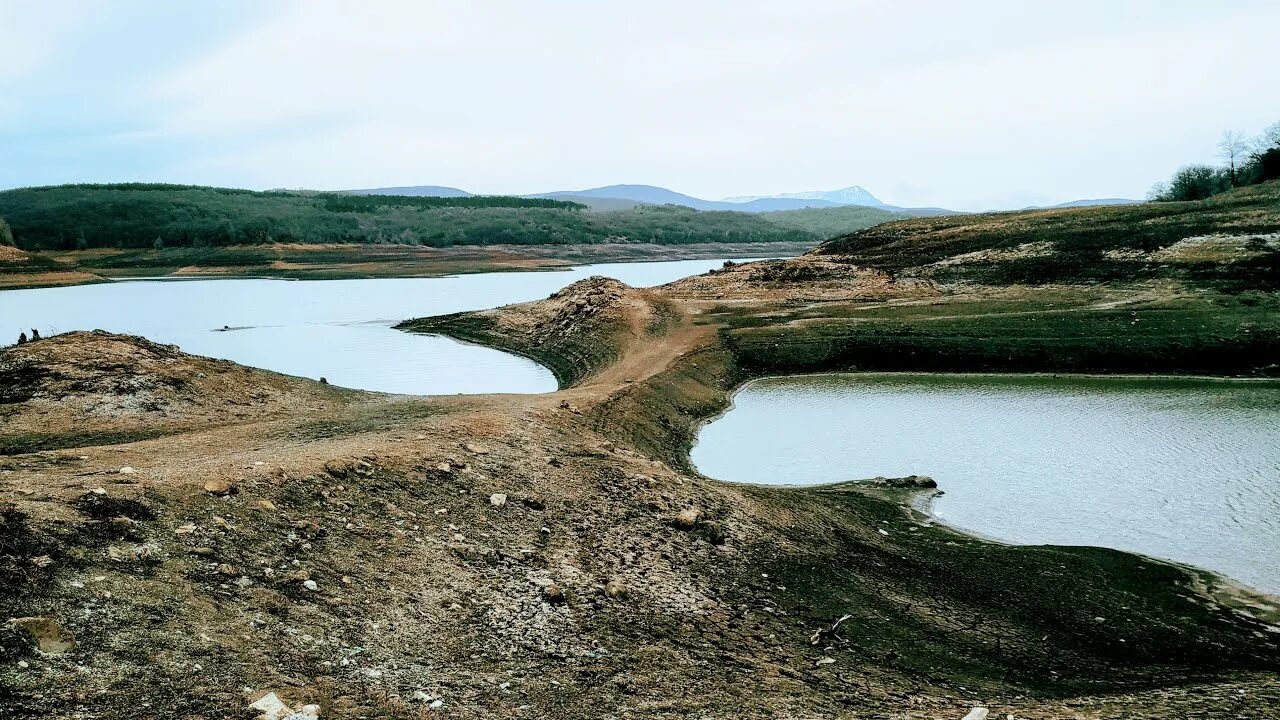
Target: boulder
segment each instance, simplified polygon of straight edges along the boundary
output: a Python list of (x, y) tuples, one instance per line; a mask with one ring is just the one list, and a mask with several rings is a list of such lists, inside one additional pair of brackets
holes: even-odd
[(35, 641), (40, 652), (51, 655), (59, 655), (71, 651), (76, 646), (73, 634), (63, 628), (56, 620), (46, 617), (20, 617), (9, 620), (10, 625), (25, 630)]
[(679, 512), (675, 517), (673, 522), (676, 527), (682, 530), (692, 530), (696, 526), (701, 514), (699, 510), (695, 508), (688, 508)]
[(237, 488), (235, 484), (225, 480), (219, 479), (208, 479), (203, 485), (203, 489), (208, 493), (219, 496), (224, 496), (232, 494), (236, 492)]

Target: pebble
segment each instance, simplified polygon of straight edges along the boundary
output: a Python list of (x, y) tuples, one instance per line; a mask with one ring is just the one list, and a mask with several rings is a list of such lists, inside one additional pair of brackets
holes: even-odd
[(302, 582), (304, 588), (310, 591), (318, 591), (318, 586), (314, 580), (308, 579)]
[(563, 592), (558, 585), (554, 583), (550, 583), (543, 587), (543, 596), (545, 601), (551, 604), (562, 604), (566, 600)]
[(507, 501), (507, 495), (502, 493), (495, 493), (489, 496), (489, 501), (492, 506), (499, 508), (503, 507)]
[(962, 720), (986, 720), (989, 715), (989, 710), (984, 707), (974, 707), (966, 714)]
[(128, 466), (124, 466), (119, 469), (119, 474), (133, 474), (137, 472), (134, 467)]
[(607, 597), (617, 599), (627, 596), (628, 589), (623, 581), (618, 578), (614, 578), (607, 583), (604, 589), (604, 593)]

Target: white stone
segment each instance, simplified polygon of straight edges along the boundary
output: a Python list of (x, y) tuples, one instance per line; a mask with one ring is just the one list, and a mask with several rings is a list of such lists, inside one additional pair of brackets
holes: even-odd
[(989, 715), (989, 710), (984, 707), (975, 707), (970, 710), (968, 714), (961, 720), (986, 720)]
[(318, 590), (318, 584), (313, 580), (308, 579), (303, 582), (303, 587), (310, 591), (314, 591)]
[(274, 692), (270, 692), (263, 696), (249, 705), (250, 709), (259, 711), (262, 717), (270, 718), (274, 720), (282, 717), (290, 712), (290, 708), (282, 702)]
[(507, 498), (507, 494), (496, 493), (489, 496), (489, 502), (495, 507), (502, 507), (506, 504)]
[(127, 466), (123, 466), (117, 471), (121, 474), (132, 474), (136, 473), (135, 467)]

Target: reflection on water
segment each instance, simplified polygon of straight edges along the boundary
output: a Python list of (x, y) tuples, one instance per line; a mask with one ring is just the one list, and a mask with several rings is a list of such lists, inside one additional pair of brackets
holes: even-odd
[(935, 501), (933, 511), (950, 524), (1009, 542), (1107, 546), (1210, 568), (1270, 593), (1280, 594), (1280, 384), (1176, 379), (859, 375), (767, 378), (744, 387), (729, 414), (705, 427), (691, 456), (701, 472), (724, 480), (770, 484), (812, 484), (879, 476), (930, 475), (946, 493)]
[(409, 318), (480, 309), (541, 298), (577, 280), (594, 275), (608, 275), (638, 288), (660, 284), (722, 266), (723, 260), (602, 264), (555, 272), (489, 273), (437, 278), (312, 281), (289, 281), (254, 279), (120, 282), (79, 287), (0, 291), (0, 344), (13, 342), (19, 333), (37, 327), (45, 336), (64, 331), (101, 329), (144, 336), (157, 342), (177, 344), (186, 352), (233, 360), (242, 364), (310, 378), (324, 377), (335, 385), (388, 392), (428, 394), (509, 392), (530, 393), (553, 391), (557, 384), (549, 371), (526, 358), (437, 337), (414, 335), (391, 329), (392, 325)]

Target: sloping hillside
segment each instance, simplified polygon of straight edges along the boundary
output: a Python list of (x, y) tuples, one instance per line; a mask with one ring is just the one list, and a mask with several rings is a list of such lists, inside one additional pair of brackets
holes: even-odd
[(941, 278), (1031, 283), (1142, 279), (1158, 276), (1179, 276), (1228, 282), (1248, 276), (1252, 286), (1275, 287), (1280, 280), (1280, 183), (1274, 182), (1235, 190), (1204, 201), (1022, 211), (913, 219), (879, 225), (825, 242), (814, 254), (841, 256), (849, 263), (898, 272), (910, 269)]

